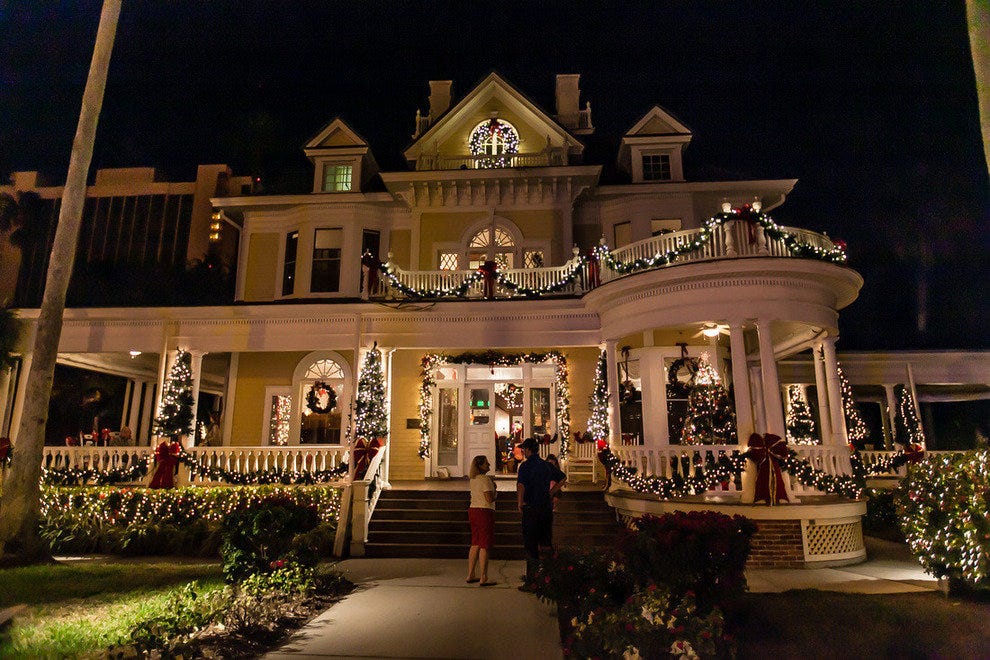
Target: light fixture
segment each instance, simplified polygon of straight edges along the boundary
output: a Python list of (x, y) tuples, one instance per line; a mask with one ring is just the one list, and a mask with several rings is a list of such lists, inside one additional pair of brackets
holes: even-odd
[(762, 210), (762, 204), (760, 196), (755, 196), (751, 206), (754, 211), (758, 213)]
[(137, 350), (131, 350), (130, 349), (129, 354), (132, 359), (142, 354), (142, 352)]
[(727, 200), (723, 200), (722, 204), (721, 205), (721, 209), (723, 213), (729, 213), (732, 211), (732, 207), (731, 203)]
[(710, 324), (703, 328), (700, 332), (707, 338), (712, 339), (716, 338), (720, 334), (721, 330), (719, 326)]

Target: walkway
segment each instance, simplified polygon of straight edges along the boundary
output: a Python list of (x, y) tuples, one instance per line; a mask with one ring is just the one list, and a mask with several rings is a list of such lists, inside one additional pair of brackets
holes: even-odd
[[(523, 660), (529, 658), (561, 658), (558, 625), (551, 607), (540, 602), (535, 596), (517, 591), (524, 568), (523, 561), (493, 561), (489, 577), (500, 584), (484, 588), (464, 583), (466, 560), (396, 559), (349, 559), (338, 564), (347, 577), (358, 585), (356, 590), (295, 634), (283, 647), (265, 657), (276, 659), (331, 658), (473, 658)], [(859, 593), (901, 593), (937, 590), (937, 583), (910, 558), (904, 546), (869, 539), (870, 560), (856, 566), (807, 570), (756, 570), (746, 571), (751, 592), (778, 592), (793, 589), (813, 589)]]

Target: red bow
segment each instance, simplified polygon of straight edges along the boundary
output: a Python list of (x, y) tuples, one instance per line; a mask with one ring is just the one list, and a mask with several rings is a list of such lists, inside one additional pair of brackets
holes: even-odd
[(600, 266), (598, 253), (593, 249), (588, 252), (587, 259), (587, 270), (588, 288), (594, 288), (600, 285)]
[(780, 501), (789, 502), (786, 491), (781, 468), (781, 464), (788, 456), (787, 443), (780, 437), (773, 434), (760, 435), (753, 432), (748, 441), (748, 450), (743, 456), (757, 463), (757, 478), (755, 490), (754, 502), (767, 501), (771, 506)]
[(919, 463), (923, 458), (925, 451), (924, 447), (919, 444), (912, 444), (904, 453), (904, 455), (907, 460), (912, 463)]
[(363, 478), (369, 466), (372, 459), (376, 456), (380, 449), (385, 443), (384, 438), (375, 438), (371, 440), (367, 440), (360, 438), (355, 441), (353, 452), (353, 458), (355, 466), (355, 478), (359, 479)]
[(495, 288), (495, 277), (497, 270), (497, 263), (494, 261), (486, 261), (477, 269), (483, 275), (484, 293), (485, 299), (493, 299)]
[(752, 245), (757, 244), (759, 237), (757, 230), (759, 226), (757, 219), (758, 215), (754, 213), (751, 206), (747, 204), (740, 209), (740, 217), (747, 222), (747, 226), (749, 242)]
[(362, 265), (368, 269), (367, 288), (368, 295), (376, 293), (379, 282), (379, 272), (381, 265), (379, 258), (370, 252), (365, 252), (362, 258)]

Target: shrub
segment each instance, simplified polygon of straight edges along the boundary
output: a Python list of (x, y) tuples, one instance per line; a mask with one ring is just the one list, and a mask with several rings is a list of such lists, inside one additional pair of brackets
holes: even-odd
[(229, 588), (209, 590), (200, 589), (198, 583), (194, 582), (185, 586), (181, 592), (173, 596), (166, 613), (138, 623), (131, 633), (131, 639), (136, 648), (141, 651), (162, 651), (165, 657), (179, 656), (193, 635), (215, 622), (221, 619), (233, 600), (233, 593)]
[(866, 513), (863, 519), (864, 532), (874, 536), (891, 540), (903, 541), (903, 536), (899, 529), (898, 519), (895, 502), (895, 490), (889, 489), (868, 488), (866, 493), (868, 497)]
[(613, 556), (598, 550), (565, 547), (555, 551), (551, 558), (544, 560), (535, 581), (536, 593), (541, 599), (556, 602), (561, 609), (571, 614), (583, 616), (588, 612), (600, 607), (614, 608), (619, 606), (633, 593), (633, 580), (621, 563), (616, 562)]
[(101, 553), (135, 555), (189, 554), (215, 557), (219, 548), (221, 523), (231, 511), (257, 505), (270, 498), (282, 498), (317, 509), (321, 524), (319, 534), (311, 543), (327, 545), (327, 538), (333, 539), (340, 500), (340, 490), (330, 486), (297, 486), (263, 485), (259, 486), (190, 487), (171, 489), (156, 489), (100, 486), (82, 487), (43, 487), (41, 502), (41, 534), (53, 551), (72, 553)]
[(896, 503), (902, 532), (915, 555), (927, 571), (938, 577), (983, 588), (990, 587), (990, 451), (927, 459), (909, 468), (907, 476), (897, 490)]
[(690, 592), (679, 598), (662, 589), (652, 586), (633, 595), (619, 608), (610, 610), (596, 609), (571, 620), (571, 631), (563, 641), (564, 655), (582, 658), (622, 658), (666, 659), (672, 656), (678, 658), (733, 658), (735, 651), (733, 640), (723, 632), (724, 618), (716, 607), (704, 615), (700, 615), (693, 596)]
[(222, 568), (225, 578), (231, 582), (238, 582), (252, 574), (272, 571), (280, 563), (296, 563), (306, 566), (314, 566), (319, 559), (318, 548), (301, 535), (314, 529), (318, 523), (318, 516), (315, 508), (298, 504), (286, 499), (273, 499), (254, 506), (238, 509), (225, 519), (223, 529), (223, 543), (221, 547)]
[(711, 511), (670, 512), (661, 516), (645, 515), (634, 522), (633, 527), (623, 535), (620, 544), (629, 573), (638, 581), (639, 585), (658, 584), (668, 588), (675, 597), (690, 591), (696, 592), (698, 605), (703, 609), (729, 602), (745, 592), (746, 582), (743, 570), (750, 550), (750, 542), (757, 529), (753, 522), (741, 516), (729, 516)]

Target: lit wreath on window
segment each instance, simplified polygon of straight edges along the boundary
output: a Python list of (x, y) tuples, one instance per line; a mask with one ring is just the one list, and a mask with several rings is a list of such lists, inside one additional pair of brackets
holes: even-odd
[(683, 356), (672, 363), (668, 371), (667, 378), (668, 385), (677, 392), (685, 394), (689, 391), (693, 383), (699, 368), (697, 359), (685, 356)]
[(325, 383), (326, 382), (321, 380), (313, 383), (306, 396), (307, 408), (311, 411), (318, 414), (325, 414), (330, 412), (337, 407), (337, 396), (333, 389)]
[(480, 124), (474, 129), (470, 138), (469, 148), (472, 155), (479, 157), (478, 168), (499, 168), (508, 166), (510, 161), (508, 157), (518, 152), (519, 142), (518, 134), (512, 125), (500, 119), (494, 118)]

